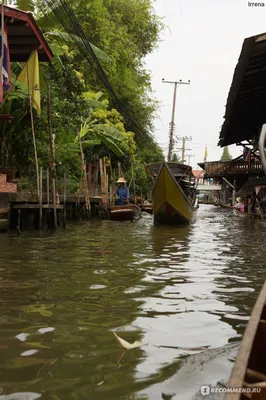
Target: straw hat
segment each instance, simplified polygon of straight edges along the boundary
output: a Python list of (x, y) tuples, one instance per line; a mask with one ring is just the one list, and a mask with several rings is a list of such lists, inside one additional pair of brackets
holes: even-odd
[(236, 198), (237, 203), (240, 203), (241, 202), (241, 198), (239, 197)]
[(120, 177), (116, 182), (117, 183), (126, 183), (127, 182), (124, 177)]

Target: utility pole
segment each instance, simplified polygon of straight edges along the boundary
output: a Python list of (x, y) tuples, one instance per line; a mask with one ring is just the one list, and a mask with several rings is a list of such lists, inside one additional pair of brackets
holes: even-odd
[(163, 79), (162, 78), (162, 83), (165, 83), (174, 84), (173, 104), (172, 109), (172, 116), (170, 124), (169, 135), (169, 142), (168, 157), (168, 162), (170, 162), (172, 157), (172, 154), (174, 146), (174, 125), (175, 127), (174, 121), (175, 115), (176, 97), (177, 85), (181, 85), (183, 84), (190, 85), (190, 80), (187, 81), (189, 82), (183, 82), (181, 79), (178, 83), (178, 81), (166, 81)]
[(196, 156), (193, 154), (189, 154), (187, 155), (188, 159), (188, 164), (190, 167), (190, 161), (191, 157), (192, 157)]
[(182, 164), (185, 160), (185, 151), (188, 150), (192, 150), (190, 149), (186, 149), (185, 144), (186, 146), (186, 141), (191, 141), (192, 139), (192, 137), (185, 136), (183, 137), (177, 137), (178, 140), (182, 140), (181, 155), (181, 162)]

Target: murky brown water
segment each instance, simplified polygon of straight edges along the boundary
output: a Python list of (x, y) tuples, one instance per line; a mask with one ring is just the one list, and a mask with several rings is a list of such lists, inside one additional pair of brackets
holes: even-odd
[[(135, 223), (104, 221), (95, 221), (80, 225), (73, 225), (55, 234), (24, 233), (23, 237), (0, 235), (0, 399), (41, 400), (130, 399), (135, 400), (171, 398), (170, 394), (176, 393), (174, 399), (202, 398), (197, 392), (202, 384), (223, 384), (229, 376), (233, 357), (259, 291), (265, 279), (266, 231), (264, 221), (239, 219), (228, 212), (212, 206), (200, 206), (195, 224), (183, 229), (171, 227), (154, 227), (152, 216), (146, 215)], [(129, 342), (142, 341), (144, 346), (124, 352), (115, 339), (112, 330)], [(211, 346), (207, 351), (186, 351), (175, 347)]]

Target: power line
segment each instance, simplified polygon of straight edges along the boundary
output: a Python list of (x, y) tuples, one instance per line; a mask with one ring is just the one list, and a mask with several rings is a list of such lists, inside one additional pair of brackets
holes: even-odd
[(187, 82), (183, 82), (181, 79), (179, 82), (175, 81), (165, 81), (163, 77), (162, 82), (163, 83), (173, 84), (174, 86), (173, 102), (172, 111), (172, 115), (170, 124), (169, 137), (169, 144), (168, 157), (168, 161), (171, 161), (172, 157), (172, 154), (174, 146), (174, 130), (175, 126), (174, 121), (175, 115), (176, 97), (177, 85), (187, 84), (190, 85), (190, 80)]

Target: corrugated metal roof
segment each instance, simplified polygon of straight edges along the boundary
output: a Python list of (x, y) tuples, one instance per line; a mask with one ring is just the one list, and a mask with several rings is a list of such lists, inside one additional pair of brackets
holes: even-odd
[(51, 61), (53, 56), (52, 52), (42, 34), (32, 14), (9, 6), (4, 6), (4, 12), (5, 22), (7, 26), (8, 40), (11, 61), (27, 61), (33, 50), (38, 49), (39, 61)]
[(262, 124), (266, 122), (266, 32), (244, 40), (238, 63), (235, 69), (232, 84), (229, 93), (226, 106), (225, 119), (220, 133), (219, 144), (221, 147), (258, 137)]

